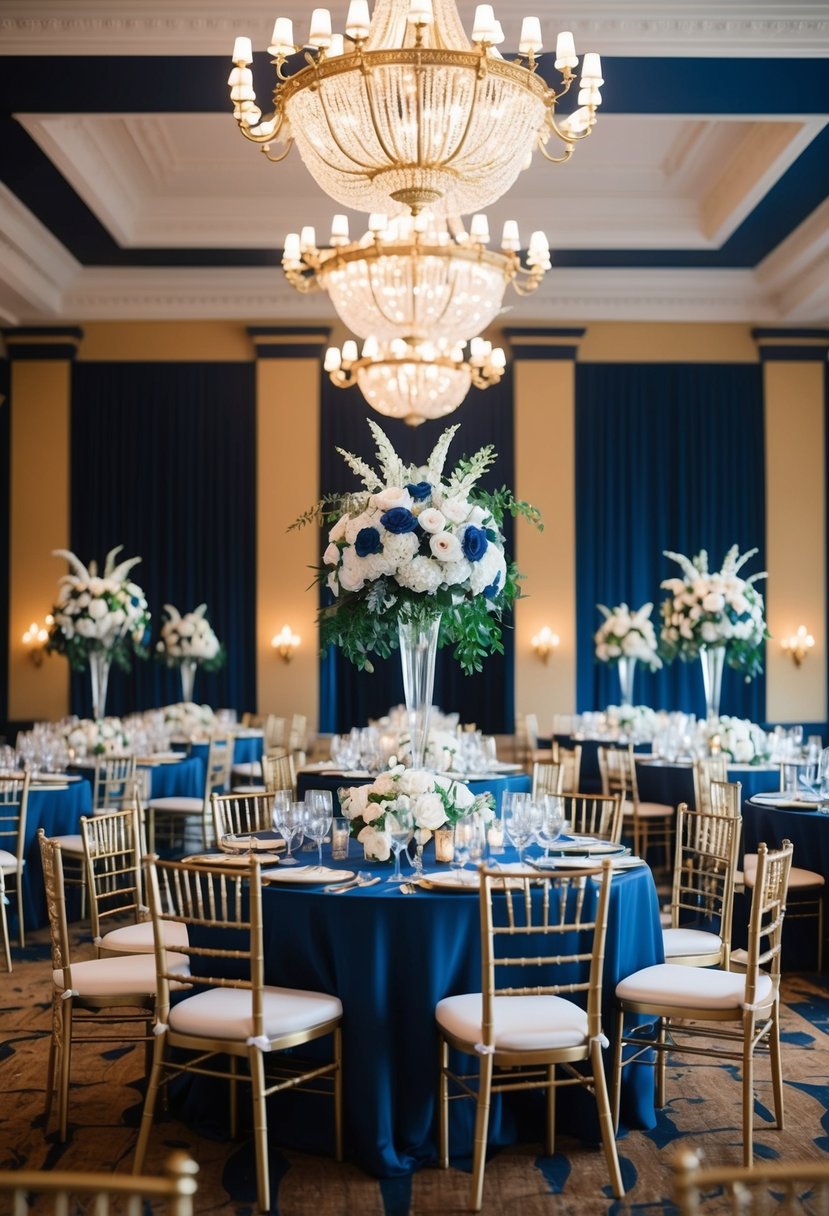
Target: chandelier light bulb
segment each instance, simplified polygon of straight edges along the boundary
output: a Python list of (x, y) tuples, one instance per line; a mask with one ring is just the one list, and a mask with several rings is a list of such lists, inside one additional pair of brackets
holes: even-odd
[(518, 225), (515, 220), (506, 220), (503, 226), (501, 242), (501, 249), (516, 252), (520, 249), (520, 238)]
[[(372, 16), (365, 0), (350, 0), (345, 29), (354, 47), (347, 55), (340, 35), (333, 36), (329, 9), (313, 9), (307, 53), (299, 58), (290, 19), (278, 17), (270, 49), (276, 69), (273, 112), (264, 119), (257, 104), (252, 79), (235, 77), (230, 82), (233, 113), (245, 138), (260, 145), (271, 161), (283, 160), (295, 141), (305, 164), (319, 186), (342, 206), (367, 213), (418, 214), (428, 207), (439, 217), (477, 213), (507, 192), (535, 149), (554, 164), (570, 159), (577, 142), (590, 135), (601, 100), (601, 62), (597, 54), (585, 55), (579, 88), (588, 120), (576, 122), (556, 112), (574, 82), (578, 62), (572, 33), (564, 32), (556, 40), (556, 67), (562, 78), (555, 88), (537, 73), (536, 57), (543, 47), (541, 23), (535, 16), (523, 19), (517, 57), (496, 49), (505, 39), (492, 5), (477, 5), (470, 39), (464, 30), (454, 0), (408, 0), (377, 0)], [(234, 66), (246, 71), (253, 58), (250, 39), (236, 38), (233, 54)], [(553, 136), (561, 143), (556, 152), (545, 149)]]

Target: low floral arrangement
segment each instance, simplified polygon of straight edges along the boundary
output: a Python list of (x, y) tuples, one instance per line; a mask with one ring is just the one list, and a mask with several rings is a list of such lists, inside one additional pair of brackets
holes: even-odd
[(662, 625), (660, 639), (663, 656), (670, 662), (678, 656), (685, 661), (695, 661), (702, 646), (725, 646), (727, 665), (742, 672), (748, 681), (762, 671), (763, 643), (769, 635), (765, 626), (763, 597), (754, 584), (767, 576), (765, 571), (743, 579), (738, 572), (758, 550), (753, 548), (741, 556), (735, 544), (727, 553), (719, 571), (709, 573), (707, 552), (703, 550), (692, 559), (667, 550), (664, 555), (680, 565), (683, 577), (668, 578), (660, 585), (671, 593), (661, 604)]
[(130, 751), (130, 733), (118, 717), (110, 717), (96, 721), (89, 719), (82, 719), (73, 722), (64, 729), (63, 736), (72, 759), (82, 759), (88, 756), (115, 755)]
[(605, 713), (606, 724), (610, 731), (622, 733), (633, 736), (640, 741), (646, 741), (652, 739), (657, 728), (658, 720), (657, 713), (651, 707), (643, 705), (627, 706), (610, 705), (606, 708)]
[(655, 630), (650, 618), (653, 607), (653, 603), (647, 603), (634, 612), (629, 609), (627, 604), (623, 603), (615, 607), (608, 608), (600, 604), (596, 606), (605, 618), (594, 636), (596, 661), (607, 663), (616, 663), (623, 658), (636, 659), (654, 672), (662, 667)]
[(474, 795), (463, 783), (420, 770), (408, 769), (399, 764), (368, 785), (348, 788), (340, 793), (342, 812), (350, 821), (351, 832), (364, 846), (366, 856), (385, 862), (390, 856), (390, 820), (398, 809), (412, 810), (416, 827), (418, 843), (425, 844), (437, 828), (454, 824), (465, 815), (478, 813), (486, 823), (494, 817), (494, 801), (491, 794)]
[(73, 670), (84, 670), (93, 651), (104, 652), (122, 669), (129, 670), (131, 653), (147, 658), (150, 616), (146, 598), (141, 588), (129, 578), (129, 571), (143, 559), (134, 557), (115, 564), (122, 545), (108, 552), (102, 576), (98, 576), (96, 563), (91, 561), (88, 568), (69, 550), (55, 550), (52, 555), (65, 558), (72, 571), (59, 580), (58, 600), (52, 612), (53, 620), (45, 650), (66, 655)]
[(760, 726), (749, 720), (725, 715), (705, 723), (709, 750), (713, 741), (718, 741), (720, 751), (739, 764), (758, 764), (767, 761), (771, 755), (771, 747), (767, 736)]
[(205, 671), (216, 671), (222, 667), (227, 657), (224, 650), (206, 617), (206, 604), (202, 604), (192, 611), (182, 615), (174, 605), (164, 604), (164, 610), (168, 619), (162, 624), (160, 638), (156, 646), (156, 655), (169, 667), (179, 667), (184, 661), (192, 661)]
[(164, 720), (171, 737), (183, 737), (190, 740), (207, 738), (216, 725), (216, 715), (209, 705), (200, 705), (193, 702), (181, 702), (166, 706), (164, 710)]
[(517, 499), (505, 488), (488, 494), (476, 484), (497, 457), (490, 444), (459, 464), (444, 478), (444, 465), (457, 425), (446, 429), (423, 467), (404, 464), (378, 424), (368, 421), (377, 445), (379, 473), (353, 454), (337, 449), (364, 486), (360, 493), (328, 495), (291, 525), (296, 528), (312, 522), (329, 526), (328, 543), (318, 575), (335, 599), (320, 612), (320, 639), (323, 650), (335, 643), (358, 668), (372, 671), (371, 654), (387, 657), (398, 644), (398, 620), (426, 624), (442, 614), (440, 645), (451, 644), (465, 672), (481, 671), (483, 658), (494, 652), (503, 653), (500, 623), (503, 614), (520, 595), (517, 568), (505, 557), (501, 527), (505, 513), (524, 516), (541, 529), (540, 512)]

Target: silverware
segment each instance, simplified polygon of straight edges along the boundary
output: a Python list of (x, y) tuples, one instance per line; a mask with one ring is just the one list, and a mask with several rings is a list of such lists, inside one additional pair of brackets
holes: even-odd
[(413, 895), (418, 893), (418, 887), (416, 884), (409, 882), (402, 883), (399, 888), (400, 892), (405, 895)]
[(333, 894), (339, 894), (356, 889), (364, 889), (374, 885), (381, 881), (380, 876), (359, 880), (354, 883), (334, 890)]

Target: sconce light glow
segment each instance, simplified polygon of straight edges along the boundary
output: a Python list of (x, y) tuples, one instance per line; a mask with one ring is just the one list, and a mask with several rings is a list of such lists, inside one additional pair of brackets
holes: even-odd
[(781, 640), (781, 645), (784, 651), (790, 654), (796, 667), (800, 667), (805, 657), (815, 644), (815, 639), (808, 631), (805, 626), (801, 624), (795, 634)]
[(45, 627), (41, 627), (37, 622), (32, 622), (22, 636), (22, 642), (32, 663), (38, 667), (43, 663), (44, 649), (49, 637), (48, 628), (53, 622), (53, 618), (50, 613), (45, 619)]
[(283, 661), (287, 663), (291, 661), (295, 652), (301, 643), (301, 639), (298, 635), (294, 634), (290, 627), (286, 624), (279, 633), (275, 634), (271, 641), (271, 645)]
[(532, 639), (532, 646), (536, 654), (543, 662), (547, 663), (550, 655), (560, 644), (560, 637), (549, 626), (545, 625)]

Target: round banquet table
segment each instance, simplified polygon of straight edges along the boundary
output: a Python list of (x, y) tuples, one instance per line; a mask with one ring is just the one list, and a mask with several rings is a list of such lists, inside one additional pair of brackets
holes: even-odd
[[(385, 881), (376, 886), (328, 896), (318, 887), (270, 884), (263, 891), (266, 982), (335, 993), (343, 1002), (344, 1123), (347, 1159), (380, 1178), (405, 1175), (436, 1158), (437, 1041), (433, 1008), (443, 996), (481, 990), (479, 902), (476, 892), (428, 890), (407, 897)], [(613, 874), (604, 973), (604, 1028), (609, 1034), (615, 984), (637, 969), (663, 960), (658, 900), (650, 869), (643, 867)], [(274, 1143), (317, 1152), (331, 1152), (332, 1122), (329, 1103), (309, 1095), (283, 1094), (272, 1104), (269, 1119)], [(623, 1072), (622, 1119), (629, 1126), (654, 1127), (652, 1067), (632, 1064)], [(539, 1106), (515, 1105), (514, 1099), (493, 1102), (489, 1141), (494, 1146), (522, 1139), (521, 1110), (534, 1120), (524, 1137), (535, 1139), (544, 1099), (538, 1095), (520, 1096), (539, 1099)], [(600, 1136), (590, 1095), (564, 1090), (559, 1092), (560, 1127), (597, 1142)], [(453, 1157), (471, 1154), (474, 1103), (453, 1101), (450, 1146)], [(390, 866), (352, 857), (348, 862), (330, 864), (388, 875)], [(426, 872), (436, 868), (427, 848)], [(509, 850), (501, 860), (506, 866), (515, 855)]]
[[(264, 748), (264, 736), (262, 730), (246, 729), (235, 736), (234, 745), (233, 763), (238, 764), (255, 762), (261, 759)], [(203, 766), (207, 763), (209, 745), (207, 741), (185, 744), (173, 743), (174, 750), (187, 750), (190, 758), (199, 758)]]
[[(623, 747), (628, 746), (613, 739), (584, 738), (567, 734), (554, 734), (553, 740), (569, 750), (578, 745), (582, 748), (580, 769), (579, 792), (593, 794), (603, 792), (598, 757), (599, 746)], [(634, 752), (650, 751), (650, 744), (634, 744)]]
[(64, 786), (34, 784), (30, 787), (25, 837), (24, 855), (26, 859), (23, 886), (23, 905), (26, 930), (44, 926), (48, 921), (41, 863), (37, 835), (38, 828), (42, 827), (47, 836), (74, 834), (80, 831), (80, 816), (92, 814), (92, 791), (89, 781), (80, 778)]
[[(316, 769), (300, 769), (297, 774), (297, 798), (302, 801), (309, 790), (315, 789), (330, 790), (335, 796), (340, 788), (367, 784), (376, 778), (367, 773), (355, 773), (334, 772)], [(532, 778), (525, 771), (517, 773), (484, 775), (480, 778), (464, 779), (459, 775), (455, 778), (469, 787), (474, 796), (488, 791), (494, 796), (496, 809), (500, 807), (501, 794), (506, 790), (517, 792), (531, 792)]]
[[(204, 790), (204, 762), (197, 757), (186, 757), (173, 763), (153, 763), (137, 765), (138, 773), (144, 777), (145, 785), (142, 794), (145, 800), (166, 797), (202, 797)], [(94, 777), (94, 766), (76, 765), (74, 768), (92, 781)]]
[[(743, 803), (743, 839), (744, 853), (756, 852), (759, 843), (764, 841), (770, 848), (780, 847), (786, 839), (793, 843), (793, 865), (821, 873), (829, 885), (829, 815), (815, 810), (753, 804), (749, 801)], [(814, 970), (815, 964), (814, 934), (810, 928), (802, 928), (794, 921), (788, 925), (784, 922), (783, 964), (786, 970)], [(788, 927), (796, 931), (787, 933)]]
[[(689, 762), (670, 762), (659, 759), (636, 757), (637, 778), (640, 800), (665, 804), (676, 807), (683, 801), (694, 808), (693, 765)], [(780, 765), (756, 765), (736, 764), (727, 766), (728, 781), (741, 783), (743, 800), (757, 793), (777, 790), (780, 785)]]

